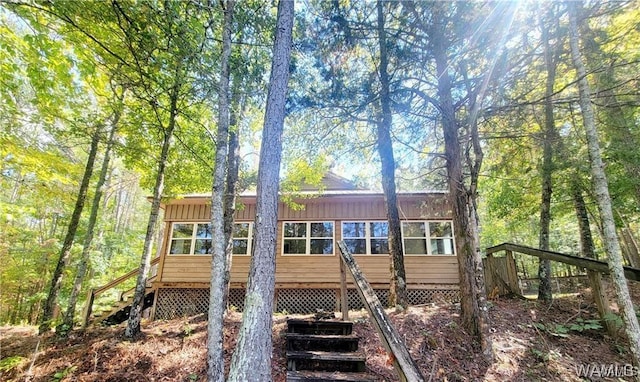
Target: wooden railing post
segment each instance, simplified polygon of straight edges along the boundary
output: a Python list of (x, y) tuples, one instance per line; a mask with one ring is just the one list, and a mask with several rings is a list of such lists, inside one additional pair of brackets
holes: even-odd
[(394, 367), (399, 377), (402, 382), (424, 382), (425, 378), (421, 373), (399, 334), (391, 322), (373, 289), (367, 281), (358, 266), (356, 262), (343, 241), (339, 241), (338, 244), (344, 262), (350, 271), (355, 283), (358, 293), (368, 312), (371, 323), (375, 327), (384, 346), (389, 353), (391, 359)]
[(609, 302), (605, 288), (602, 281), (602, 276), (600, 272), (587, 269), (587, 273), (591, 288), (593, 297), (602, 322), (608, 333), (614, 338), (617, 334), (614, 322), (610, 320), (611, 316), (611, 311)]
[(508, 278), (507, 282), (510, 288), (512, 293), (519, 295), (523, 293), (520, 288), (520, 284), (518, 278), (516, 265), (512, 250), (506, 250), (506, 264), (507, 278)]
[(91, 289), (88, 293), (86, 301), (86, 305), (84, 313), (83, 323), (83, 327), (87, 327), (91, 316), (92, 311), (92, 307), (95, 297), (95, 289)]
[(349, 319), (348, 310), (348, 296), (346, 280), (346, 271), (344, 262), (341, 255), (339, 260), (340, 264), (340, 283), (341, 281), (340, 290), (340, 300), (341, 304), (342, 320), (345, 321)]

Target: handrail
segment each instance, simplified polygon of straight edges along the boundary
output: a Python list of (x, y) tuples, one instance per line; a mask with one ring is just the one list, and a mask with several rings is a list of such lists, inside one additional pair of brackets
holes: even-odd
[(359, 268), (355, 260), (343, 241), (338, 241), (342, 261), (350, 271), (357, 287), (356, 289), (364, 304), (369, 314), (370, 319), (373, 325), (376, 329), (384, 346), (391, 356), (393, 365), (402, 382), (424, 382), (424, 378), (408, 351), (399, 334), (390, 321), (374, 291), (369, 284)]
[[(593, 259), (575, 256), (552, 251), (539, 249), (511, 243), (503, 243), (499, 245), (487, 248), (485, 253), (490, 254), (502, 251), (509, 251), (521, 253), (541, 258), (560, 262), (588, 269), (596, 271), (605, 274), (609, 274), (609, 268), (607, 262), (597, 260)], [(626, 266), (624, 266), (624, 274), (627, 279), (636, 281), (640, 281), (640, 269)]]
[[(94, 294), (96, 296), (103, 293), (108, 290), (121, 283), (125, 281), (133, 276), (138, 274), (140, 268), (137, 268), (100, 287), (93, 289), (95, 290)], [(150, 261), (150, 266), (156, 265), (159, 261), (161, 257), (157, 257)]]
[[(88, 293), (86, 303), (83, 321), (83, 325), (85, 328), (88, 324), (91, 316), (93, 304), (97, 296), (131, 278), (139, 273), (139, 267), (123, 275), (100, 287), (91, 289)], [(161, 257), (157, 257), (151, 260), (150, 265), (151, 266), (157, 265)]]

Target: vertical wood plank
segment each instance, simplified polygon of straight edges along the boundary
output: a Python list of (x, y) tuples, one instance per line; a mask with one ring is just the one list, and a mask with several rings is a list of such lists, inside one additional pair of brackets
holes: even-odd
[(602, 281), (602, 276), (600, 272), (587, 269), (587, 274), (591, 285), (592, 293), (595, 302), (601, 319), (608, 333), (615, 337), (617, 333), (614, 323), (610, 320), (605, 320), (611, 316), (610, 306), (607, 294)]
[(338, 256), (338, 260), (340, 264), (340, 300), (342, 316), (342, 320), (345, 321), (349, 319), (348, 308), (348, 296), (346, 280), (346, 269), (343, 259), (342, 261), (342, 256)]

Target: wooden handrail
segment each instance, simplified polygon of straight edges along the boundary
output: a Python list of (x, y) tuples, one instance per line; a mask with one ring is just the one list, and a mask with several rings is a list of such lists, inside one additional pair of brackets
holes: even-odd
[[(139, 269), (135, 269), (100, 287), (94, 289), (94, 298), (101, 294), (119, 284), (125, 281), (133, 276), (138, 274)], [(151, 267), (159, 262), (160, 257), (155, 257), (150, 263)]]
[[(602, 274), (609, 274), (609, 268), (607, 263), (593, 259), (575, 256), (552, 251), (539, 249), (510, 243), (503, 243), (486, 249), (487, 256), (491, 256), (491, 254), (502, 251), (509, 253), (515, 252), (572, 265), (586, 269), (594, 299), (600, 316), (607, 330), (612, 337), (617, 337), (617, 329), (607, 317), (611, 314), (610, 304), (607, 296), (606, 289), (602, 283)], [(625, 277), (630, 280), (640, 281), (640, 269), (625, 266), (624, 271)]]
[[(610, 273), (607, 262), (571, 255), (519, 245), (511, 243), (504, 243), (499, 245), (487, 248), (486, 251), (487, 255), (497, 252), (504, 251), (509, 251), (521, 253), (541, 258), (560, 262), (588, 269), (605, 274)], [(624, 266), (624, 274), (627, 279), (636, 281), (640, 281), (640, 269)]]
[(396, 329), (392, 324), (377, 296), (359, 268), (355, 260), (343, 241), (338, 241), (342, 261), (350, 271), (356, 284), (357, 290), (369, 314), (370, 320), (380, 336), (381, 341), (392, 358), (393, 365), (401, 381), (406, 382), (424, 382), (424, 378), (415, 362), (411, 357), (409, 352)]
[[(88, 324), (91, 316), (93, 304), (97, 296), (131, 278), (139, 273), (139, 268), (131, 271), (123, 275), (100, 287), (92, 289), (88, 292), (85, 310), (84, 313), (83, 325), (85, 328)], [(150, 265), (151, 266), (158, 264), (160, 257), (157, 257), (151, 260)], [(151, 279), (156, 276), (155, 275), (151, 277)]]

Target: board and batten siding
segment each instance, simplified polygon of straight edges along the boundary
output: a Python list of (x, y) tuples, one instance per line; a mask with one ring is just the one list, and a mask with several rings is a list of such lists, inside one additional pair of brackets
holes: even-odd
[[(333, 255), (282, 255), (282, 229), (284, 221), (334, 221), (334, 240), (342, 240), (341, 222), (359, 220), (385, 220), (384, 203), (382, 194), (361, 196), (357, 195), (324, 196), (312, 199), (302, 199), (297, 201), (306, 207), (302, 210), (294, 210), (283, 203), (279, 204), (278, 231), (276, 257), (276, 284), (300, 287), (313, 287), (313, 284), (336, 284), (340, 282), (338, 249), (336, 244)], [(162, 283), (210, 283), (211, 257), (206, 255), (167, 255), (167, 246), (170, 242), (171, 222), (207, 222), (210, 218), (210, 208), (206, 198), (185, 199), (170, 202), (165, 207), (165, 220), (167, 224), (158, 281)], [(408, 287), (413, 287), (430, 284), (458, 284), (459, 280), (456, 255), (429, 255), (427, 256), (405, 256), (405, 265)], [(442, 194), (398, 194), (401, 220), (449, 220), (452, 216), (446, 196)], [(387, 255), (356, 255), (357, 262), (371, 284), (389, 284), (389, 259)], [(235, 255), (233, 259), (231, 271), (231, 283), (240, 284), (246, 283), (251, 260), (250, 256)], [(255, 216), (255, 199), (245, 197), (235, 216), (236, 222), (252, 222)]]

